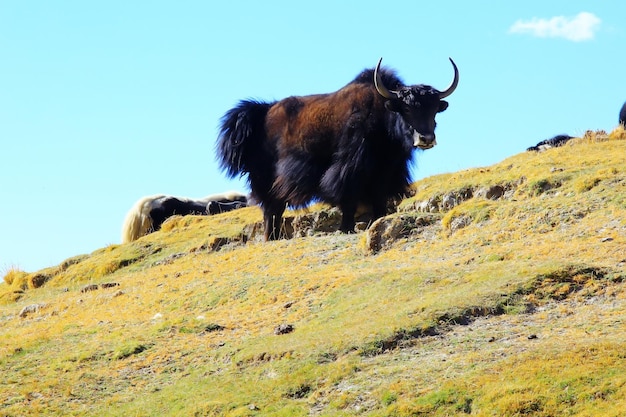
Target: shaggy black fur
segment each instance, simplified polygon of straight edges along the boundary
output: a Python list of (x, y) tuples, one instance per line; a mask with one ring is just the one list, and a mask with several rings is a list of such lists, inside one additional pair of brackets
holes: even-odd
[(152, 231), (159, 230), (164, 222), (170, 217), (176, 215), (213, 215), (245, 207), (247, 206), (247, 197), (223, 198), (207, 202), (200, 200), (181, 200), (175, 197), (167, 196), (154, 201), (153, 206), (149, 214), (152, 220)]
[(561, 134), (549, 139), (543, 140), (539, 142), (534, 146), (527, 148), (527, 151), (538, 151), (561, 146), (565, 144), (568, 141), (574, 137), (565, 134)]
[(626, 102), (625, 102), (622, 107), (620, 111), (619, 118), (619, 123), (626, 128)]
[(234, 210), (241, 208), (247, 207), (248, 203), (246, 198), (242, 197), (234, 200), (225, 199), (221, 200), (211, 201), (207, 204), (206, 209), (206, 213), (212, 215), (226, 212)]
[(198, 214), (202, 215), (206, 214), (206, 203), (202, 204), (202, 203), (182, 201), (174, 197), (165, 197), (155, 202), (153, 207), (150, 212), (150, 216), (152, 220), (152, 231), (156, 231), (159, 230), (166, 219), (174, 215), (191, 215)]

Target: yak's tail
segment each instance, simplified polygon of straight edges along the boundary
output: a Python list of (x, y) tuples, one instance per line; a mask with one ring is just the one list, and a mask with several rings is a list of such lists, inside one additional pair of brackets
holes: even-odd
[(263, 145), (266, 140), (265, 121), (268, 110), (274, 104), (251, 100), (244, 100), (239, 102), (237, 106), (227, 112), (221, 120), (220, 132), (217, 144), (217, 155), (220, 166), (231, 178), (253, 172), (258, 162), (256, 158), (263, 158)]
[(150, 216), (150, 213), (152, 202), (157, 199), (163, 197), (161, 194), (157, 196), (143, 197), (142, 199), (138, 200), (128, 212), (123, 223), (121, 237), (122, 243), (126, 243), (131, 242), (149, 233), (152, 227), (152, 220)]

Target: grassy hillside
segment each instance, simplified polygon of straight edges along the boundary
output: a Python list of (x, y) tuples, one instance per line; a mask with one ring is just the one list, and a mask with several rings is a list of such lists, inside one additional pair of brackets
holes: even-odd
[[(430, 177), (414, 184), (415, 194), (401, 202), (397, 212), (373, 224), (368, 231), (350, 235), (307, 231), (292, 239), (266, 243), (258, 240), (259, 208), (249, 208), (215, 216), (173, 218), (159, 231), (129, 244), (113, 245), (38, 272), (7, 271), (0, 296), (0, 415), (163, 416), (456, 416), (622, 416), (626, 414), (626, 137), (622, 128), (610, 133), (592, 132), (561, 147), (538, 153), (522, 152), (493, 166)], [(309, 214), (294, 213), (294, 227), (333, 216), (333, 212), (317, 205)]]

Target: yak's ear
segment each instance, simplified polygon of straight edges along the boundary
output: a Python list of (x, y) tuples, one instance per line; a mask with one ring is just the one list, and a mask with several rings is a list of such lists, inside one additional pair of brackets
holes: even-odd
[(399, 102), (395, 100), (387, 100), (385, 103), (385, 105), (386, 109), (392, 112), (399, 112), (401, 111), (401, 107)]
[(441, 100), (439, 104), (439, 108), (438, 112), (442, 112), (446, 110), (448, 107), (449, 103), (447, 101)]

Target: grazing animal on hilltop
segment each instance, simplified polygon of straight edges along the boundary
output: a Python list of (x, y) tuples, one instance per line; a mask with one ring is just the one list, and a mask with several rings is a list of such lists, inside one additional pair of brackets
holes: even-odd
[(248, 200), (246, 196), (237, 192), (232, 191), (226, 193), (213, 195), (197, 200), (187, 198), (159, 195), (144, 197), (136, 202), (126, 215), (122, 228), (122, 243), (130, 242), (159, 229), (165, 220), (174, 215), (210, 215), (228, 211), (247, 206)]
[(620, 111), (619, 118), (619, 122), (625, 129), (626, 127), (626, 102), (625, 102), (622, 107)]
[(552, 138), (544, 140), (539, 142), (534, 146), (527, 148), (527, 151), (541, 151), (555, 147), (559, 147), (563, 145), (568, 141), (574, 137), (565, 134), (557, 135)]
[(210, 215), (218, 214), (223, 213), (248, 206), (250, 203), (246, 196), (236, 198), (235, 200), (228, 199), (214, 200), (209, 201), (206, 207), (206, 213)]
[(374, 219), (385, 215), (387, 200), (407, 192), (410, 182), (409, 166), (414, 149), (429, 149), (435, 145), (435, 116), (449, 106), (444, 99), (455, 91), (459, 78), (458, 70), (453, 60), (454, 78), (450, 86), (442, 92), (426, 85), (405, 86), (392, 69), (380, 69), (382, 57), (376, 68), (363, 70), (353, 81), (334, 93), (291, 97), (275, 102), (244, 100), (223, 116), (216, 148), (221, 167), (231, 177), (246, 175), (251, 188), (251, 196), (262, 206), (264, 218), (264, 234), (266, 240), (278, 239), (283, 213), (287, 204), (293, 207), (301, 207), (313, 200), (320, 200), (339, 207), (342, 211), (341, 232), (354, 232), (354, 215), (359, 204), (372, 206)]

